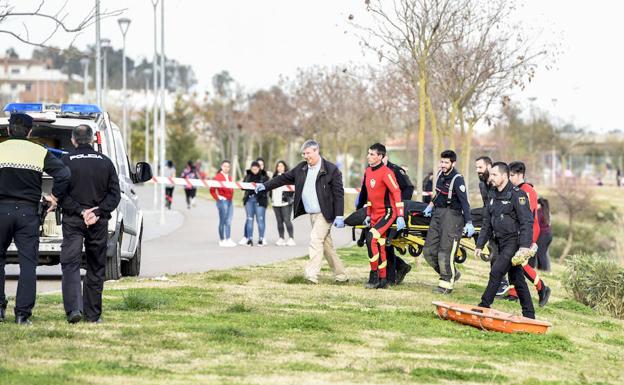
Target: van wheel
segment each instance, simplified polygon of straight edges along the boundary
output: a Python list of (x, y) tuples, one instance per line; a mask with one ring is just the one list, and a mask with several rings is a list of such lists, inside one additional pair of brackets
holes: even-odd
[(121, 237), (117, 240), (115, 250), (113, 256), (107, 258), (105, 269), (105, 280), (117, 280), (121, 278)]
[(126, 261), (124, 260), (121, 261), (121, 272), (123, 276), (138, 276), (140, 273), (141, 258), (141, 254), (142, 234), (139, 238), (135, 253), (131, 259)]

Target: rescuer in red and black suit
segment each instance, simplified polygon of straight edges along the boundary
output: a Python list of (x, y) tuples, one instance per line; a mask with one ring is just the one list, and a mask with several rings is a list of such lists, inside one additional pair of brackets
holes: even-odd
[(382, 160), (386, 153), (386, 147), (378, 142), (369, 147), (367, 158), (369, 166), (366, 170), (364, 181), (366, 187), (367, 205), (367, 216), (364, 223), (372, 227), (366, 236), (371, 269), (366, 288), (385, 288), (388, 284), (387, 280), (386, 239), (387, 232), (396, 219), (397, 225), (397, 231), (401, 231), (405, 226), (403, 203), (401, 199), (401, 191), (392, 171), (383, 164)]

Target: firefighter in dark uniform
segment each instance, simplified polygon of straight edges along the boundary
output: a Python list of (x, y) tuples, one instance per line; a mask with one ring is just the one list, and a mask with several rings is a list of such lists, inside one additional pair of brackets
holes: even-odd
[[(407, 274), (411, 271), (412, 267), (401, 258), (396, 256), (394, 248), (388, 241), (386, 246), (387, 268), (387, 280), (389, 284), (401, 284)], [(401, 197), (402, 201), (413, 199), (414, 187), (405, 170), (401, 167), (389, 161), (387, 153), (383, 158), (383, 162), (394, 174), (397, 183), (401, 192)], [(367, 199), (367, 191), (364, 179), (362, 187), (359, 197), (357, 199), (356, 209), (360, 209), (366, 205)]]
[(496, 189), (489, 197), (484, 215), (483, 225), (476, 246), (475, 254), (479, 257), (486, 242), (492, 237), (498, 248), (498, 254), (490, 272), (488, 284), (478, 306), (489, 308), (493, 302), (502, 278), (508, 273), (511, 283), (515, 286), (522, 308), (523, 317), (535, 318), (535, 313), (529, 290), (523, 274), (522, 266), (512, 266), (512, 259), (516, 253), (528, 253), (532, 242), (532, 236), (533, 216), (530, 210), (528, 198), (525, 192), (514, 186), (509, 180), (509, 168), (504, 162), (498, 162), (493, 164), (490, 174), (490, 181)]
[(28, 114), (15, 114), (10, 115), (8, 133), (10, 138), (0, 144), (0, 322), (4, 321), (7, 302), (5, 294), (5, 271), (6, 251), (13, 240), (18, 250), (20, 271), (16, 295), (15, 314), (15, 323), (29, 325), (36, 297), (36, 269), (38, 260), (40, 216), (42, 191), (42, 176), (43, 172), (53, 177), (52, 196), (43, 196), (50, 205), (48, 213), (56, 208), (57, 200), (63, 197), (69, 184), (70, 172), (63, 164), (42, 146), (26, 140), (32, 130), (33, 120)]
[[(102, 310), (102, 293), (104, 283), (108, 233), (108, 221), (111, 217), (111, 212), (116, 209), (120, 201), (120, 190), (118, 177), (114, 165), (108, 157), (94, 150), (92, 146), (94, 134), (90, 126), (80, 125), (72, 130), (72, 142), (76, 148), (61, 159), (72, 172), (70, 187), (67, 196), (62, 200), (63, 218), (62, 228), (64, 237), (61, 250), (62, 288), (64, 306), (68, 322), (73, 323), (79, 322), (84, 317), (86, 321), (100, 323)], [(83, 241), (86, 255), (86, 275), (82, 292), (80, 275)]]
[(440, 168), (436, 184), (436, 194), (423, 213), (426, 216), (432, 216), (423, 251), (424, 257), (439, 275), (438, 285), (433, 291), (442, 294), (448, 294), (452, 292), (454, 285), (461, 275), (455, 266), (454, 260), (463, 232), (470, 238), (474, 233), (466, 187), (463, 177), (454, 169), (457, 156), (453, 150), (447, 150), (441, 153)]

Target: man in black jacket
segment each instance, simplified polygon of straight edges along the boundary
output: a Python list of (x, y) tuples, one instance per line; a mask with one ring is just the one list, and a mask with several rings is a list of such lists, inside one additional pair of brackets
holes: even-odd
[[(475, 163), (476, 172), (479, 179), (479, 188), (483, 203), (483, 210), (485, 210), (486, 202), (489, 201), (489, 195), (494, 193), (495, 188), (489, 183), (489, 173), (493, 163), (491, 158), (487, 156), (481, 156), (476, 158)], [(505, 296), (509, 290), (509, 284), (506, 277), (503, 278), (496, 294), (497, 298)], [(497, 248), (495, 242), (490, 242), (488, 244), (490, 265), (493, 266), (497, 253)]]
[(521, 265), (516, 266), (512, 265), (512, 259), (516, 253), (527, 253), (532, 243), (533, 225), (534, 218), (529, 206), (529, 201), (525, 192), (514, 186), (509, 180), (509, 168), (504, 162), (495, 162), (490, 170), (490, 179), (495, 189), (489, 196), (483, 220), (483, 225), (476, 246), (475, 255), (479, 258), (486, 242), (492, 238), (498, 247), (498, 255), (490, 272), (488, 284), (478, 306), (489, 308), (493, 302), (502, 278), (509, 272), (510, 282), (515, 286), (522, 308), (523, 317), (535, 318), (535, 313), (530, 294)]
[(304, 272), (305, 277), (310, 283), (318, 284), (318, 275), (321, 269), (322, 260), (324, 255), (333, 271), (337, 282), (346, 282), (348, 278), (343, 265), (334, 248), (330, 232), (332, 223), (339, 228), (344, 227), (344, 192), (341, 171), (333, 164), (320, 156), (320, 146), (315, 140), (307, 140), (302, 147), (302, 154), (305, 160), (287, 172), (274, 178), (263, 184), (257, 184), (256, 192), (273, 189), (288, 184), (295, 184), (295, 195), (293, 205), (295, 218), (303, 214), (310, 214), (312, 228), (309, 249), (310, 260), (306, 265)]
[(32, 118), (25, 114), (12, 114), (9, 121), (8, 133), (11, 138), (0, 144), (0, 322), (4, 322), (7, 303), (5, 292), (5, 275), (4, 270), (6, 251), (13, 239), (18, 250), (20, 270), (15, 307), (15, 323), (26, 325), (32, 324), (30, 320), (36, 297), (36, 269), (38, 262), (40, 218), (38, 214), (42, 191), (43, 171), (53, 177), (52, 195), (44, 197), (51, 204), (48, 213), (56, 208), (57, 200), (62, 198), (69, 184), (70, 172), (62, 163), (43, 147), (27, 140), (31, 132), (33, 123)]
[[(63, 211), (63, 242), (61, 248), (62, 286), (63, 300), (68, 322), (73, 323), (79, 322), (84, 316), (87, 321), (100, 323), (102, 310), (102, 294), (105, 276), (105, 271), (108, 231), (108, 221), (111, 217), (111, 212), (116, 209), (120, 201), (120, 188), (116, 169), (109, 158), (93, 149), (92, 145), (94, 133), (89, 125), (79, 125), (72, 130), (72, 142), (76, 149), (61, 159), (69, 167), (72, 173), (70, 188), (67, 195), (61, 204)], [(81, 291), (80, 274), (83, 240), (85, 248), (87, 271), (84, 283), (84, 300)]]

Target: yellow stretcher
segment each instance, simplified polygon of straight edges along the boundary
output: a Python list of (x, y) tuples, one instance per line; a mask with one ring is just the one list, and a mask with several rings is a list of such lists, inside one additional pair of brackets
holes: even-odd
[[(428, 225), (420, 225), (409, 223), (406, 229), (396, 235), (396, 224), (393, 224), (390, 231), (394, 230), (395, 236), (387, 238), (400, 255), (404, 255), (408, 252), (412, 257), (417, 257), (422, 254), (423, 249), (429, 227)], [(463, 237), (460, 242), (460, 246), (457, 251), (455, 258), (455, 263), (464, 263), (467, 258), (467, 250), (474, 252), (476, 245), (476, 239), (481, 228), (476, 226), (474, 237)], [(362, 225), (353, 226), (353, 240), (356, 241), (355, 233), (355, 229), (361, 229), (363, 232), (368, 230), (369, 227)], [(489, 255), (489, 249), (485, 246), (483, 249), (482, 258), (488, 259)], [(361, 247), (365, 245), (364, 237), (361, 236), (357, 243)]]

